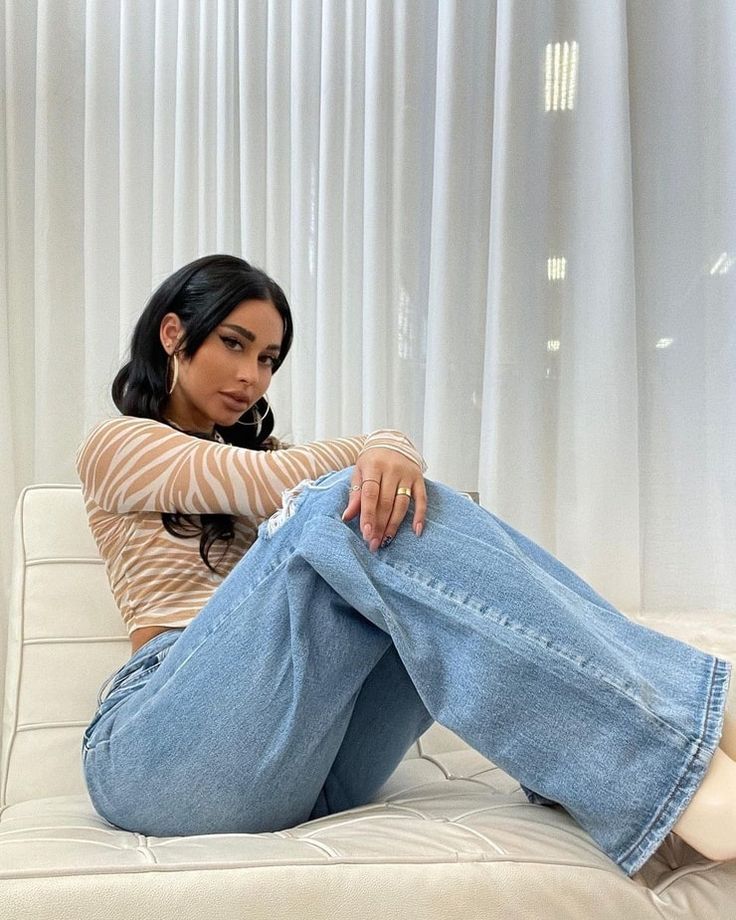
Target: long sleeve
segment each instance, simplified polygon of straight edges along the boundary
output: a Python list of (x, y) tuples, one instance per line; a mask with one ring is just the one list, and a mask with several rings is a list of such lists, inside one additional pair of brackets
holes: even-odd
[(373, 447), (387, 447), (400, 451), (426, 471), (426, 463), (407, 436), (393, 429), (380, 429), (372, 434), (310, 442), (304, 445), (274, 450), (252, 450), (193, 437), (154, 420), (129, 416), (121, 416), (103, 421), (91, 431), (79, 447), (75, 460), (85, 497), (106, 511), (116, 513), (144, 512), (227, 513), (262, 520), (281, 507), (281, 493), (306, 478), (316, 478), (328, 472), (354, 464), (359, 454)]

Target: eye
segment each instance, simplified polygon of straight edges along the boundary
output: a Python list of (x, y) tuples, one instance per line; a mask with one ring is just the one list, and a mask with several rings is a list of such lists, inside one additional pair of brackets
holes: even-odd
[[(239, 340), (232, 337), (224, 336), (219, 336), (229, 350), (235, 350), (230, 346), (235, 345), (241, 349), (243, 348), (242, 344)], [(273, 369), (278, 359), (272, 355), (264, 355), (263, 358), (269, 362), (269, 367)]]

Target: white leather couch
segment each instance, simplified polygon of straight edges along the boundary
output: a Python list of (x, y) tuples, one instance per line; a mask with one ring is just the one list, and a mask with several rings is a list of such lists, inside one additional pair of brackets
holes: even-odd
[(735, 920), (736, 916), (736, 862), (711, 863), (671, 834), (641, 872), (629, 879), (562, 809), (529, 804), (516, 781), (437, 723), (414, 746), (372, 804), (275, 833), (158, 838), (117, 830), (94, 812), (81, 773), (81, 734), (94, 713), (100, 683), (130, 656), (130, 648), (85, 517), (79, 486), (38, 484), (22, 491), (15, 514), (13, 586), (8, 619), (8, 650), (0, 768), (0, 918), (10, 920), (71, 920), (133, 918), (330, 918), (444, 918), (448, 920), (550, 918)]

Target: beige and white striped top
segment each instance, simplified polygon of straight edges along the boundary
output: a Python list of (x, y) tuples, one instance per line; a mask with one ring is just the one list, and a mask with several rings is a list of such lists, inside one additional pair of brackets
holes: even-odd
[[(194, 437), (155, 420), (120, 415), (100, 423), (89, 432), (76, 452), (76, 469), (79, 474), (90, 528), (103, 560), (113, 595), (129, 634), (143, 626), (186, 626), (198, 613), (227, 574), (257, 538), (258, 525), (281, 508), (281, 493), (303, 481), (353, 465), (362, 452), (378, 446), (400, 451), (426, 471), (427, 464), (406, 435), (394, 429), (381, 429), (365, 435), (310, 442), (304, 445), (272, 450), (252, 450)], [(223, 574), (217, 575), (206, 567), (199, 554), (199, 533), (188, 538), (173, 537), (162, 525), (161, 512), (234, 514), (234, 538), (227, 551), (225, 541), (216, 543), (210, 551), (209, 562)]]

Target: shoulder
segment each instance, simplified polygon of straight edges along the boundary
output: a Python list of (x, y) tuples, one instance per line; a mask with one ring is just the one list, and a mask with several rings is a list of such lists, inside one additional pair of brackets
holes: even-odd
[(142, 431), (159, 431), (163, 433), (170, 433), (174, 430), (170, 426), (153, 419), (122, 415), (105, 419), (97, 423), (87, 434), (84, 439), (86, 441), (102, 435), (106, 435), (110, 433), (118, 433)]
[(94, 425), (85, 436), (82, 443), (92, 441), (112, 434), (142, 431), (158, 431), (165, 433), (173, 430), (170, 426), (152, 419), (123, 415), (119, 415), (102, 420)]
[(105, 447), (122, 444), (131, 437), (138, 435), (160, 438), (176, 433), (170, 426), (152, 419), (122, 415), (105, 419), (95, 424), (87, 433), (79, 445), (76, 453), (77, 461), (84, 453), (94, 452)]

